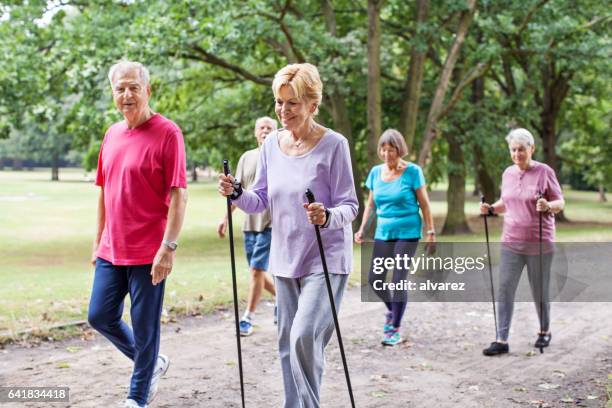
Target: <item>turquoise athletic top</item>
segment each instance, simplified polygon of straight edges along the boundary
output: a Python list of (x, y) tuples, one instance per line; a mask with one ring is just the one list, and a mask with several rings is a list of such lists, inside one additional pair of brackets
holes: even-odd
[(403, 173), (393, 181), (388, 182), (381, 180), (382, 164), (372, 168), (366, 181), (366, 187), (372, 191), (376, 208), (377, 220), (375, 239), (383, 240), (421, 238), (422, 221), (419, 212), (419, 206), (415, 191), (426, 184), (422, 170), (417, 164), (409, 163)]

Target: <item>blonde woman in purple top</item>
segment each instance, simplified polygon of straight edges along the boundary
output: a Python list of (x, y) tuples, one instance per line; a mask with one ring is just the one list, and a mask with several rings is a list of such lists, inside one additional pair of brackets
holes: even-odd
[[(541, 324), (541, 328), (534, 346), (538, 348), (547, 347), (551, 341), (550, 324), (550, 307), (548, 290), (555, 238), (555, 220), (554, 215), (564, 209), (564, 201), (561, 189), (553, 169), (547, 165), (533, 160), (532, 156), (535, 150), (534, 138), (528, 130), (520, 128), (511, 131), (506, 138), (513, 164), (505, 170), (502, 177), (501, 198), (493, 204), (481, 203), (481, 214), (503, 214), (502, 249), (500, 263), (500, 286), (497, 301), (498, 339), (482, 352), (488, 356), (503, 354), (509, 352), (508, 339), (513, 310), (515, 293), (524, 267), (527, 266), (529, 282)], [(543, 243), (542, 272), (540, 274), (539, 219), (542, 213), (542, 239)]]
[[(313, 224), (322, 226), (321, 233), (335, 301), (338, 308), (352, 267), (352, 223), (358, 212), (358, 203), (355, 192), (348, 143), (345, 137), (317, 123), (315, 119), (322, 96), (322, 84), (316, 67), (310, 64), (291, 64), (281, 69), (275, 76), (272, 87), (275, 99), (275, 111), (283, 127), (266, 138), (261, 149), (256, 178), (249, 191), (234, 187), (233, 177), (221, 175), (219, 179), (219, 192), (224, 196), (232, 196), (234, 204), (247, 213), (261, 212), (269, 207), (273, 226), (269, 269), (275, 276), (278, 311), (278, 339), (285, 394), (284, 408), (320, 407), (320, 391), (324, 362), (324, 349), (333, 334), (334, 324), (327, 296), (323, 271)], [(305, 192), (307, 188), (311, 189), (318, 202), (306, 204)]]

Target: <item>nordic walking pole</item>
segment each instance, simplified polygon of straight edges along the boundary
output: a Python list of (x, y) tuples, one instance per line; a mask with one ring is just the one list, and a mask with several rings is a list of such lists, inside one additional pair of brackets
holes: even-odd
[[(542, 238), (543, 222), (543, 213), (540, 211), (538, 211), (539, 217), (539, 268), (541, 288), (540, 307), (540, 313), (539, 318), (540, 322), (540, 334), (544, 333), (543, 332), (543, 305), (544, 287), (543, 266), (543, 242)], [(536, 202), (543, 197), (543, 193), (539, 190)], [(543, 354), (543, 347), (539, 347), (541, 354)]]
[[(484, 214), (483, 217), (485, 229), (486, 242), (487, 248), (487, 255), (488, 259), (490, 280), (491, 288), (491, 294), (495, 327), (495, 335), (497, 338), (498, 332), (498, 324), (496, 314), (496, 310), (494, 289), (494, 285), (492, 273), (492, 265), (490, 248), (489, 239), (488, 224), (487, 220), (488, 214)], [(484, 194), (481, 198), (481, 203), (485, 203), (485, 199)]]
[[(344, 371), (349, 393), (352, 408), (355, 408), (355, 404), (353, 394), (349, 372), (345, 355), (337, 314), (328, 270), (327, 266), (320, 232), (319, 225), (314, 225), (321, 259), (329, 298), (334, 322), (335, 328), (337, 335)], [(314, 195), (310, 189), (307, 189), (305, 194), (309, 204), (315, 203), (315, 199)]]
[[(240, 335), (238, 302), (237, 287), (236, 274), (235, 259), (233, 233), (232, 212), (232, 204), (231, 199), (228, 195), (227, 200), (227, 211), (230, 249), (231, 267), (232, 277), (233, 297), (235, 320), (235, 324), (238, 358), (242, 407), (245, 408), (244, 384)], [(223, 159), (223, 171), (226, 176), (230, 174), (228, 161)]]

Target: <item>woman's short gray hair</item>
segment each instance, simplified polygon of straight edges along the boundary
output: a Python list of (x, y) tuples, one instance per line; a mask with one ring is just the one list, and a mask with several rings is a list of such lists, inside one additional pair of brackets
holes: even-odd
[(510, 131), (506, 137), (506, 140), (509, 145), (513, 143), (518, 143), (526, 147), (534, 146), (535, 144), (534, 138), (532, 134), (527, 129), (521, 128), (517, 128)]
[(403, 157), (408, 153), (408, 149), (404, 138), (400, 132), (395, 129), (388, 129), (383, 132), (378, 141), (378, 147), (377, 152), (378, 156), (382, 159), (380, 155), (380, 151), (382, 147), (386, 144), (395, 148), (398, 152), (399, 157)]
[(115, 73), (119, 71), (123, 71), (135, 69), (138, 73), (140, 78), (146, 87), (149, 83), (149, 78), (150, 78), (148, 69), (144, 65), (139, 62), (132, 61), (126, 60), (122, 60), (113, 65), (109, 70), (108, 75), (108, 79), (113, 87), (113, 80)]

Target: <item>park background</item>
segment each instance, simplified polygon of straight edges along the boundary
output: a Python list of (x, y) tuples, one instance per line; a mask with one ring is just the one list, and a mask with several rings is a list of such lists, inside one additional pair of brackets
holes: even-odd
[[(553, 166), (564, 187), (568, 209), (560, 217), (558, 239), (568, 241), (609, 241), (612, 237), (612, 206), (605, 198), (612, 184), (610, 24), (612, 17), (608, 2), (559, 0), (501, 1), (452, 0), (444, 1), (216, 1), (4, 1), (0, 6), (0, 257), (0, 342), (51, 340), (74, 335), (88, 336), (85, 320), (92, 275), (89, 260), (94, 233), (97, 190), (92, 181), (104, 129), (121, 118), (113, 105), (106, 71), (115, 61), (125, 58), (141, 61), (151, 69), (152, 108), (178, 123), (185, 136), (190, 177), (188, 209), (175, 269), (167, 285), (164, 321), (226, 307), (232, 296), (227, 241), (217, 238), (215, 228), (226, 207), (215, 191), (214, 177), (224, 157), (234, 164), (242, 152), (255, 146), (253, 131), (255, 117), (273, 115), (272, 77), (286, 63), (309, 62), (318, 66), (325, 86), (319, 121), (348, 137), (357, 192), (363, 203), (365, 175), (378, 161), (375, 142), (385, 128), (398, 128), (406, 138), (411, 160), (423, 166), (431, 191), (432, 207), (440, 240), (470, 241), (483, 239), (482, 222), (476, 214), (481, 193), (491, 203), (498, 195), (502, 170), (511, 164), (504, 137), (512, 127), (526, 127), (536, 135), (536, 158)], [(246, 262), (238, 258), (240, 294), (245, 297), (247, 286)], [(500, 219), (493, 223), (493, 238), (499, 238)], [(242, 218), (240, 214), (235, 221), (238, 238)], [(356, 247), (355, 266), (359, 266), (359, 251)]]

